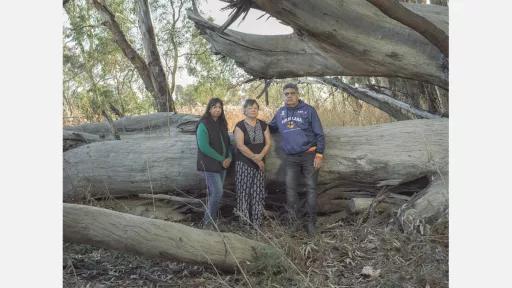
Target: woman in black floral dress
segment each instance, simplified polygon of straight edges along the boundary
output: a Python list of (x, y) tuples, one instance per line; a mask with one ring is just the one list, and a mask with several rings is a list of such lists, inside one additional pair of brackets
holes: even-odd
[(243, 223), (247, 223), (257, 228), (261, 226), (263, 215), (265, 194), (264, 159), (270, 150), (271, 144), (271, 139), (270, 132), (267, 125), (264, 121), (257, 119), (259, 108), (257, 101), (253, 99), (247, 99), (243, 106), (244, 113), (246, 118), (236, 124), (234, 132), (237, 150), (235, 157), (235, 169), (236, 173), (235, 180), (237, 196), (236, 212)]

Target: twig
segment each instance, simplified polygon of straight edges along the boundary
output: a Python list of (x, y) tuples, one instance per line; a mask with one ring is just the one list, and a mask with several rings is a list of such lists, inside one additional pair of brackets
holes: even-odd
[(256, 98), (257, 99), (259, 99), (265, 92), (265, 97), (266, 105), (268, 106), (269, 103), (268, 98), (268, 90), (270, 86), (274, 80), (272, 79), (265, 79), (264, 82), (265, 84), (263, 89)]
[(259, 80), (259, 78), (253, 77), (252, 78), (246, 79), (238, 82), (232, 85), (227, 88), (228, 91), (237, 87), (243, 84), (246, 84)]
[(186, 203), (195, 203), (199, 204), (204, 202), (203, 201), (199, 199), (192, 198), (188, 198), (173, 196), (162, 194), (138, 194), (138, 197), (142, 198), (157, 199), (169, 200), (174, 201)]

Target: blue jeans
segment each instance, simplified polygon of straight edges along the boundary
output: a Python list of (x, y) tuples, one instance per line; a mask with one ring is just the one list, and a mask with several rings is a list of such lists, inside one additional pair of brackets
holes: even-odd
[(221, 172), (204, 172), (206, 182), (207, 186), (207, 211), (206, 211), (202, 222), (204, 226), (217, 219), (217, 214), (220, 203), (223, 193), (223, 187), (226, 174), (226, 169)]

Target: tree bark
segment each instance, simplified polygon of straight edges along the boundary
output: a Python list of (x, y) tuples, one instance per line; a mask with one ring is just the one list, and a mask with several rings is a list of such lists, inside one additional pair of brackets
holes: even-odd
[(348, 94), (377, 108), (387, 113), (396, 120), (424, 119), (431, 119), (440, 118), (441, 116), (433, 114), (427, 111), (417, 108), (393, 98), (388, 95), (374, 91), (361, 87), (355, 87), (343, 82), (341, 79), (323, 77), (317, 79), (326, 84), (339, 88)]
[(235, 60), (237, 65), (249, 74), (256, 78), (268, 79), (277, 78), (299, 77), (306, 75), (316, 76), (337, 75), (344, 72), (343, 67), (332, 61), (318, 51), (308, 43), (301, 40), (298, 36), (293, 34), (287, 35), (279, 35), (265, 36), (249, 34), (228, 30), (223, 33), (217, 33), (218, 26), (207, 21), (199, 15), (189, 11), (187, 16), (194, 22), (196, 26), (211, 45), (213, 53), (225, 55)]
[[(329, 191), (342, 187), (348, 191), (369, 191), (373, 195), (383, 186), (395, 187), (399, 190), (406, 189), (405, 184), (423, 179), (429, 179), (440, 174), (447, 180), (448, 150), (448, 122), (446, 118), (403, 121), (365, 127), (326, 129), (327, 149), (325, 153), (325, 162), (319, 174), (319, 186), (335, 185), (318, 194), (319, 202), (326, 196), (330, 201), (343, 199), (344, 192), (330, 194)], [(68, 202), (81, 200), (87, 197), (117, 196), (146, 193), (167, 194), (176, 191), (200, 191), (205, 189), (203, 175), (196, 170), (196, 135), (180, 133), (173, 129), (171, 136), (146, 136), (117, 141), (94, 143), (64, 152), (64, 200)], [(275, 191), (275, 187), (284, 187), (284, 156), (279, 148), (280, 138), (273, 134), (273, 147), (265, 166), (269, 191)], [(429, 216), (447, 207), (448, 202), (438, 197), (432, 200), (433, 209), (419, 209), (419, 216)], [(227, 187), (233, 186), (233, 172), (231, 166), (226, 182)], [(440, 186), (436, 186), (429, 192), (414, 201), (418, 201), (432, 192), (437, 193)]]
[(197, 229), (177, 223), (146, 218), (95, 207), (64, 203), (63, 224), (64, 241), (87, 244), (109, 249), (119, 250), (147, 257), (161, 258), (205, 265), (213, 265), (218, 268), (230, 271), (237, 270), (239, 265), (243, 267), (254, 261), (259, 253), (277, 252), (273, 247), (259, 242), (244, 238), (232, 233), (221, 233)]
[(427, 111), (432, 114), (440, 115), (443, 117), (448, 117), (449, 113), (448, 96), (448, 91), (434, 85), (423, 82), (400, 78), (369, 77), (364, 79), (351, 77), (344, 77), (343, 80), (350, 84), (358, 83), (358, 84), (378, 93), (387, 95), (399, 101), (410, 105), (416, 108)]
[[(195, 131), (195, 125), (199, 117), (197, 115), (181, 114), (162, 112), (145, 115), (125, 116), (113, 122), (114, 127), (124, 136), (128, 133), (141, 133), (145, 134), (158, 133), (164, 128), (171, 129), (173, 128), (183, 132), (191, 131)], [(103, 137), (109, 136), (112, 133), (108, 123), (103, 122), (101, 123), (87, 123), (75, 126), (64, 127), (64, 131), (69, 131), (82, 132), (99, 135)]]
[(400, 4), (400, 2), (396, 0), (367, 0), (388, 16), (393, 19), (411, 28), (422, 35), (438, 48), (448, 59), (449, 55), (449, 39), (448, 35), (434, 24), (422, 16), (417, 14)]
[(170, 93), (166, 75), (163, 67), (161, 61), (157, 46), (149, 8), (148, 0), (137, 0), (137, 6), (139, 27), (142, 37), (145, 54), (149, 69), (152, 83), (158, 96), (157, 103), (159, 113), (160, 112), (175, 112), (174, 102)]
[(63, 133), (63, 150), (66, 151), (77, 147), (83, 145), (95, 142), (101, 141), (102, 139), (97, 135), (92, 134), (83, 132), (78, 132), (74, 131), (64, 130)]
[[(388, 17), (367, 1), (340, 1), (290, 0), (285, 1), (253, 0), (254, 7), (271, 15), (289, 25), (295, 30), (295, 34), (270, 36), (253, 35), (227, 30), (221, 33), (218, 26), (206, 21), (197, 13), (189, 10), (189, 17), (212, 45), (215, 51), (233, 59), (245, 71), (255, 77), (268, 79), (307, 76), (367, 76), (400, 77), (428, 82), (448, 89), (448, 77), (442, 53), (431, 43), (412, 29)], [(447, 33), (448, 29), (448, 8), (434, 5), (415, 5), (403, 3), (408, 9), (426, 18)]]

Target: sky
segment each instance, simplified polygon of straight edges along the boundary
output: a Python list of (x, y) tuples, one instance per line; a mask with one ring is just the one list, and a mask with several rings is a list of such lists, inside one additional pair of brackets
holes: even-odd
[[(282, 24), (272, 17), (268, 18), (268, 14), (257, 20), (264, 12), (259, 10), (251, 9), (244, 21), (240, 22), (241, 18), (234, 22), (229, 28), (230, 29), (246, 33), (265, 35), (270, 35), (289, 34), (293, 32), (292, 28)], [(228, 3), (216, 0), (203, 0), (198, 3), (199, 8), (201, 11), (204, 18), (212, 17), (214, 19), (214, 23), (220, 25), (224, 23), (227, 19), (230, 11), (221, 11), (221, 8), (225, 7)], [(178, 78), (177, 80), (178, 84), (184, 85), (193, 84), (194, 79), (187, 75), (186, 71), (184, 70), (178, 73)]]
[[(282, 24), (272, 17), (267, 20), (268, 14), (258, 20), (256, 19), (265, 13), (259, 10), (251, 9), (245, 20), (240, 23), (240, 18), (228, 28), (230, 29), (242, 32), (254, 34), (267, 35), (289, 34), (293, 32), (291, 28)], [(221, 11), (221, 8), (225, 7), (227, 3), (216, 0), (203, 0), (199, 5), (204, 14), (205, 19), (210, 16), (214, 19), (214, 23), (219, 24), (219, 25), (224, 23), (228, 17), (230, 10), (226, 11)]]

